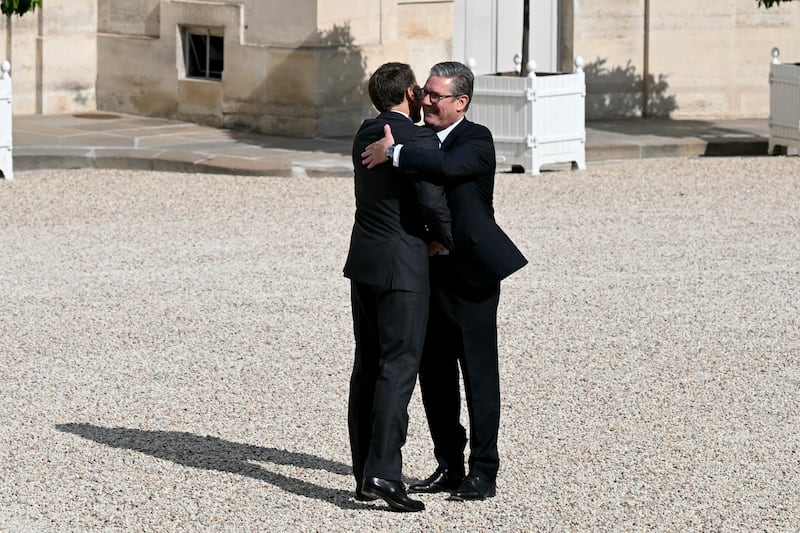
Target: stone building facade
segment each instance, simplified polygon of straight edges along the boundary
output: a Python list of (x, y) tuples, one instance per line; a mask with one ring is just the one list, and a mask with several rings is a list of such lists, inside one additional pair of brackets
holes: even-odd
[(800, 1), (767, 10), (757, 7), (756, 0), (608, 0), (604, 2), (569, 0), (573, 11), (571, 34), (567, 45), (586, 60), (587, 118), (609, 118), (635, 116), (670, 116), (677, 119), (728, 118), (767, 118), (769, 111), (769, 74), (772, 48), (778, 46), (785, 61), (800, 61)]
[[(411, 63), (422, 82), (430, 64), (447, 59), (467, 60), (469, 43), (508, 49), (500, 40), (521, 33), (522, 0), (45, 0), (42, 11), (8, 19), (1, 31), (0, 54), (12, 62), (15, 113), (74, 113), (98, 110), (174, 118), (225, 127), (300, 137), (350, 135), (365, 116), (373, 113), (364, 88), (370, 73), (381, 63), (392, 60)], [(556, 68), (571, 71), (574, 56), (581, 55), (587, 64), (587, 118), (646, 116), (697, 118), (767, 117), (770, 50), (778, 45), (785, 60), (800, 60), (800, 1), (769, 10), (756, 8), (756, 0), (607, 0), (532, 0), (536, 49), (548, 46)], [(492, 63), (495, 69), (507, 68), (510, 57)]]

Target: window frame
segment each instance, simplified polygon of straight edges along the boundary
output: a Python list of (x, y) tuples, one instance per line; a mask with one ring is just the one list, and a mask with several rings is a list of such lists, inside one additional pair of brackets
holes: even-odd
[[(181, 26), (180, 33), (183, 55), (183, 74), (186, 79), (213, 81), (221, 81), (224, 70), (224, 28), (188, 26)], [(192, 56), (193, 50), (197, 50), (195, 38), (201, 38), (204, 48), (203, 52), (205, 60), (205, 65), (197, 65), (200, 71), (195, 73), (192, 67), (197, 63)], [(212, 69), (212, 38), (218, 39), (221, 55), (219, 71)]]

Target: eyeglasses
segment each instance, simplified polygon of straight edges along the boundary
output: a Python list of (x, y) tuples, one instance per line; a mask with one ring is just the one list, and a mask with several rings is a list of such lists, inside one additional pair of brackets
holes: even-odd
[(442, 95), (435, 93), (430, 92), (423, 88), (420, 91), (421, 98), (425, 99), (425, 96), (428, 96), (432, 104), (438, 104), (443, 98), (457, 97), (462, 96), (458, 94)]

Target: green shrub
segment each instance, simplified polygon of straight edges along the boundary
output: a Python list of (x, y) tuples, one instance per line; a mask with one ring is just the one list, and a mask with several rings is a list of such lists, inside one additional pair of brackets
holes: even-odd
[(0, 3), (0, 11), (5, 15), (10, 16), (15, 14), (20, 16), (30, 11), (33, 12), (37, 7), (41, 9), (43, 0), (2, 0)]

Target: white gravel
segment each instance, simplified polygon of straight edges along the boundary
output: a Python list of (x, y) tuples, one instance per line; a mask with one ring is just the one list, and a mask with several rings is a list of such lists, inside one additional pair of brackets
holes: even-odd
[[(347, 281), (341, 276), (352, 220), (352, 182), (346, 178), (291, 179), (95, 170), (20, 172), (0, 190), (0, 531), (508, 531), (799, 530), (800, 516), (800, 157), (647, 160), (591, 165), (587, 171), (497, 176), (497, 219), (527, 254), (531, 264), (504, 283), (500, 314), (503, 408), (499, 496), (486, 502), (450, 503), (440, 495), (423, 496), (427, 510), (416, 514), (391, 513), (384, 504), (353, 501), (346, 424), (346, 401), (353, 346)], [(407, 481), (426, 477), (434, 466), (419, 396), (414, 395), (405, 461)]]

